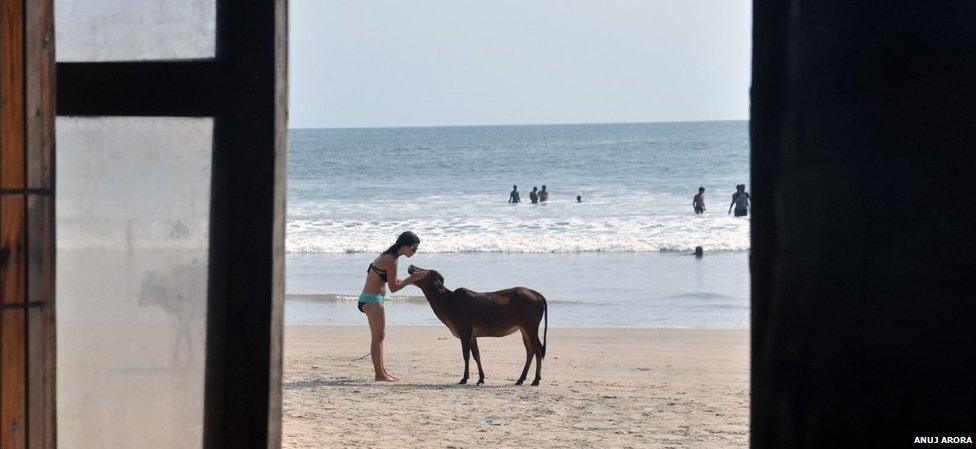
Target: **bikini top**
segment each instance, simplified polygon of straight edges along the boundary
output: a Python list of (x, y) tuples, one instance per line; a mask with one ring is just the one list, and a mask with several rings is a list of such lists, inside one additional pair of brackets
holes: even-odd
[(387, 271), (379, 268), (370, 263), (370, 264), (367, 270), (367, 274), (371, 271), (373, 271), (383, 282), (387, 282), (388, 280), (387, 275)]

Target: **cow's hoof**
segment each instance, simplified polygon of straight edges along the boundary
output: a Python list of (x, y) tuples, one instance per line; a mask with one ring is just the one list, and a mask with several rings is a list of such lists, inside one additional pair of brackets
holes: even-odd
[(523, 385), (525, 379), (519, 379), (515, 384), (516, 386), (520, 386)]
[(540, 384), (540, 380), (536, 379), (538, 380), (534, 380), (531, 384), (531, 386), (538, 386)]
[(479, 379), (477, 383), (476, 384), (476, 385), (480, 385), (484, 384), (484, 379), (482, 378), (483, 379)]
[(468, 379), (461, 379), (458, 384), (460, 385), (463, 384), (467, 384)]

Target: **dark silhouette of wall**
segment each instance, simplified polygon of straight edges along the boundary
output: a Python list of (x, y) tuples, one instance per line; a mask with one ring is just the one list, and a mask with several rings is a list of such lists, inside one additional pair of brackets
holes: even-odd
[(753, 201), (751, 268), (753, 277), (751, 446), (755, 448), (910, 447), (917, 436), (976, 436), (976, 259), (974, 250), (976, 182), (972, 151), (976, 149), (976, 1), (879, 2), (806, 0), (754, 1), (754, 46), (751, 124)]

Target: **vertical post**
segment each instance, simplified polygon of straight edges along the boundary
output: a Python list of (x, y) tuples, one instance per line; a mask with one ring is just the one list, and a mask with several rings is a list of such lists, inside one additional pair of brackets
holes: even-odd
[(24, 291), (26, 266), (24, 255), (25, 239), (25, 227), (24, 176), (26, 172), (24, 138), (25, 127), (24, 112), (24, 0), (2, 0), (0, 7), (0, 190), (0, 278), (0, 365), (0, 446), (13, 449), (25, 449), (27, 440), (26, 403), (26, 300)]
[(222, 101), (216, 114), (211, 196), (210, 244), (204, 448), (267, 448), (280, 446), (280, 382), (283, 292), (282, 261), (286, 155), (285, 85), (286, 15), (285, 0), (219, 1), (217, 12), (217, 59), (219, 77), (222, 81)]
[(54, 0), (31, 0), (26, 3), (25, 57), (26, 63), (26, 112), (27, 252), (27, 299), (40, 306), (28, 308), (28, 390), (27, 395), (28, 449), (56, 449), (56, 388), (55, 265), (56, 252), (54, 180), (55, 176), (54, 146), (55, 134), (55, 63)]
[(0, 0), (0, 385), (0, 447), (9, 448), (52, 449), (56, 446), (54, 384), (54, 284), (53, 129), (54, 107), (53, 4), (51, 0)]
[(775, 258), (779, 228), (775, 225), (776, 211), (781, 209), (782, 193), (778, 183), (780, 167), (777, 149), (781, 147), (787, 96), (787, 49), (790, 43), (790, 1), (753, 0), (753, 52), (750, 121), (750, 144), (751, 150), (750, 173), (752, 196), (764, 200), (752, 202), (749, 263), (751, 274), (751, 358), (750, 383), (751, 387), (750, 436), (752, 449), (776, 447), (770, 440), (774, 424), (769, 415), (775, 415), (777, 396), (771, 386), (777, 367), (771, 352), (776, 351), (777, 336), (772, 334), (772, 323), (775, 319), (772, 292), (777, 271)]
[(752, 367), (751, 444), (752, 448), (909, 447), (916, 437), (971, 436), (976, 422), (976, 388), (971, 380), (976, 361), (976, 306), (971, 268), (976, 264), (976, 243), (969, 230), (974, 222), (971, 185), (976, 175), (972, 152), (976, 136), (976, 32), (976, 3), (964, 1), (886, 3), (758, 0), (754, 3), (754, 32), (752, 110), (752, 177), (755, 202), (752, 226)]

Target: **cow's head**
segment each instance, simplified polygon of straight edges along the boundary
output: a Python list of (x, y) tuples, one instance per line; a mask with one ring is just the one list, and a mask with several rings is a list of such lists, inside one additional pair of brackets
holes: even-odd
[(439, 289), (444, 288), (444, 277), (438, 272), (434, 270), (426, 269), (413, 265), (409, 265), (407, 270), (408, 274), (412, 274), (417, 270), (423, 270), (427, 272), (427, 276), (424, 278), (416, 282), (417, 286), (422, 288), (426, 285)]

